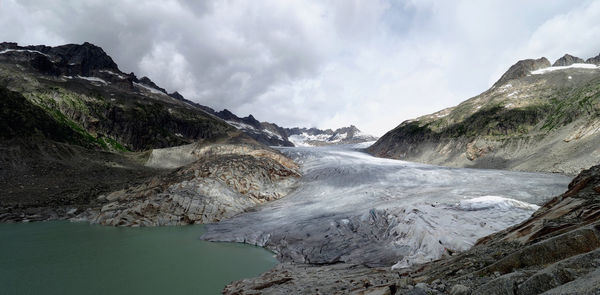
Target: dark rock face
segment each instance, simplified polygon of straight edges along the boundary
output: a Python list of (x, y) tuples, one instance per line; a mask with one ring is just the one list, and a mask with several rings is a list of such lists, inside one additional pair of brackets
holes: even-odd
[(81, 45), (71, 44), (49, 48), (49, 50), (45, 47), (39, 49), (43, 52), (53, 56), (58, 56), (61, 58), (58, 63), (60, 67), (65, 69), (65, 74), (70, 75), (74, 75), (91, 76), (95, 71), (102, 70), (111, 70), (120, 72), (119, 68), (112, 58), (105, 53), (103, 49), (90, 43), (86, 42)]
[(555, 63), (551, 65), (554, 66), (569, 66), (576, 63), (584, 63), (584, 60), (578, 57), (573, 56), (568, 54), (565, 54), (564, 56), (555, 61)]
[(551, 65), (547, 58), (543, 57), (538, 59), (531, 59), (521, 60), (509, 68), (507, 72), (493, 85), (496, 86), (500, 86), (511, 80), (521, 78), (526, 76), (532, 71), (544, 68), (550, 67)]
[(86, 42), (80, 45), (76, 44), (69, 44), (60, 46), (52, 47), (42, 45), (28, 46), (19, 46), (15, 43), (4, 42), (0, 44), (0, 51), (4, 51), (0, 56), (0, 61), (12, 61), (16, 63), (30, 62), (33, 67), (46, 74), (56, 75), (75, 76), (79, 75), (87, 77), (97, 74), (100, 71), (112, 71), (116, 73), (121, 73), (117, 65), (108, 54), (105, 53), (103, 49), (90, 43)]

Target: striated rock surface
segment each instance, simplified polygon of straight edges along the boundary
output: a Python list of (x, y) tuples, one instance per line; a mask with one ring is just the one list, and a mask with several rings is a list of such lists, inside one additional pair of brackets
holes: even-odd
[(526, 221), (481, 239), (470, 250), (433, 262), (398, 270), (382, 268), (369, 268), (347, 264), (321, 266), (296, 264), (283, 264), (257, 278), (235, 282), (225, 288), (225, 294), (275, 294), (286, 293), (313, 294), (324, 290), (322, 294), (377, 294), (382, 291), (392, 294), (600, 294), (600, 166), (596, 166), (581, 173), (571, 182), (567, 191), (547, 202)]
[[(100, 198), (106, 203), (101, 207), (82, 214), (79, 218), (95, 223), (122, 226), (149, 226), (172, 225), (215, 222), (230, 217), (258, 204), (278, 199), (291, 192), (300, 176), (298, 168), (295, 163), (277, 152), (248, 145), (227, 145), (195, 146), (191, 145), (186, 147), (174, 148), (172, 152), (178, 154), (190, 153), (188, 160), (178, 163), (186, 165), (165, 175), (156, 177), (143, 184), (114, 192)], [(171, 167), (175, 164), (171, 161), (163, 161), (173, 157), (164, 157), (162, 162), (159, 155), (149, 159), (148, 163), (156, 168), (164, 165)], [(192, 159), (196, 160), (188, 164), (184, 163)], [(159, 154), (163, 155), (167, 152), (162, 150)]]

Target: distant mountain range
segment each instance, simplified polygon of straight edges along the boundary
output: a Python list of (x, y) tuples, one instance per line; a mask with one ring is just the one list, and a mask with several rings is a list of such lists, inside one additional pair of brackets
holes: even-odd
[(251, 115), (241, 118), (226, 109), (218, 113), (211, 109), (208, 112), (224, 120), (231, 125), (241, 130), (253, 138), (262, 143), (271, 146), (317, 146), (343, 144), (351, 144), (376, 141), (377, 137), (362, 133), (358, 128), (353, 125), (346, 127), (339, 128), (335, 130), (327, 129), (324, 130), (316, 128), (287, 128), (281, 127), (276, 124), (267, 122), (260, 122)]
[(575, 174), (583, 169), (600, 163), (597, 150), (600, 145), (600, 55), (585, 60), (581, 58), (566, 54), (551, 65), (547, 58), (521, 60), (509, 68), (490, 89), (455, 106), (405, 122), (388, 132), (369, 148), (370, 153), (378, 156), (459, 167), (473, 167), (555, 172)]

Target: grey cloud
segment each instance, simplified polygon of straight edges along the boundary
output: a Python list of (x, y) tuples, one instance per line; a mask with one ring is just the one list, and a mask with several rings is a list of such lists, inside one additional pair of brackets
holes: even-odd
[(486, 89), (512, 63), (518, 59), (569, 52), (574, 54), (598, 52), (600, 27), (593, 10), (599, 10), (600, 1), (499, 1), (458, 0), (453, 2), (428, 0), (328, 1), (213, 1), (171, 0), (167, 1), (35, 0), (3, 0), (0, 4), (0, 26), (13, 29), (0, 31), (0, 39), (22, 43), (55, 45), (88, 41), (103, 47), (124, 70), (147, 76), (170, 91), (178, 90), (188, 98), (217, 109), (227, 108), (241, 115), (254, 114), (257, 118), (288, 126), (298, 125), (331, 128), (355, 124), (366, 131), (380, 135), (404, 120), (453, 105)]

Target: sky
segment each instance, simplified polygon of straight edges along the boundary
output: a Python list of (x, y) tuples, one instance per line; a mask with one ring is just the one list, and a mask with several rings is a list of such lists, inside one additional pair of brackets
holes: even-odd
[(552, 62), (567, 52), (585, 59), (600, 54), (600, 0), (488, 0), (435, 1), (431, 0), (284, 0), (232, 0), (222, 1), (166, 0), (162, 1), (120, 0), (0, 0), (0, 41), (17, 42), (21, 45), (55, 45), (89, 42), (102, 47), (115, 61), (123, 72), (135, 72), (138, 77), (147, 76), (169, 92), (178, 91), (188, 99), (219, 110), (226, 108), (241, 116), (254, 115), (258, 120), (273, 122), (285, 127), (336, 128), (353, 124), (365, 132), (379, 136), (406, 120), (453, 106), (486, 90), (513, 64), (520, 59), (546, 57)]

